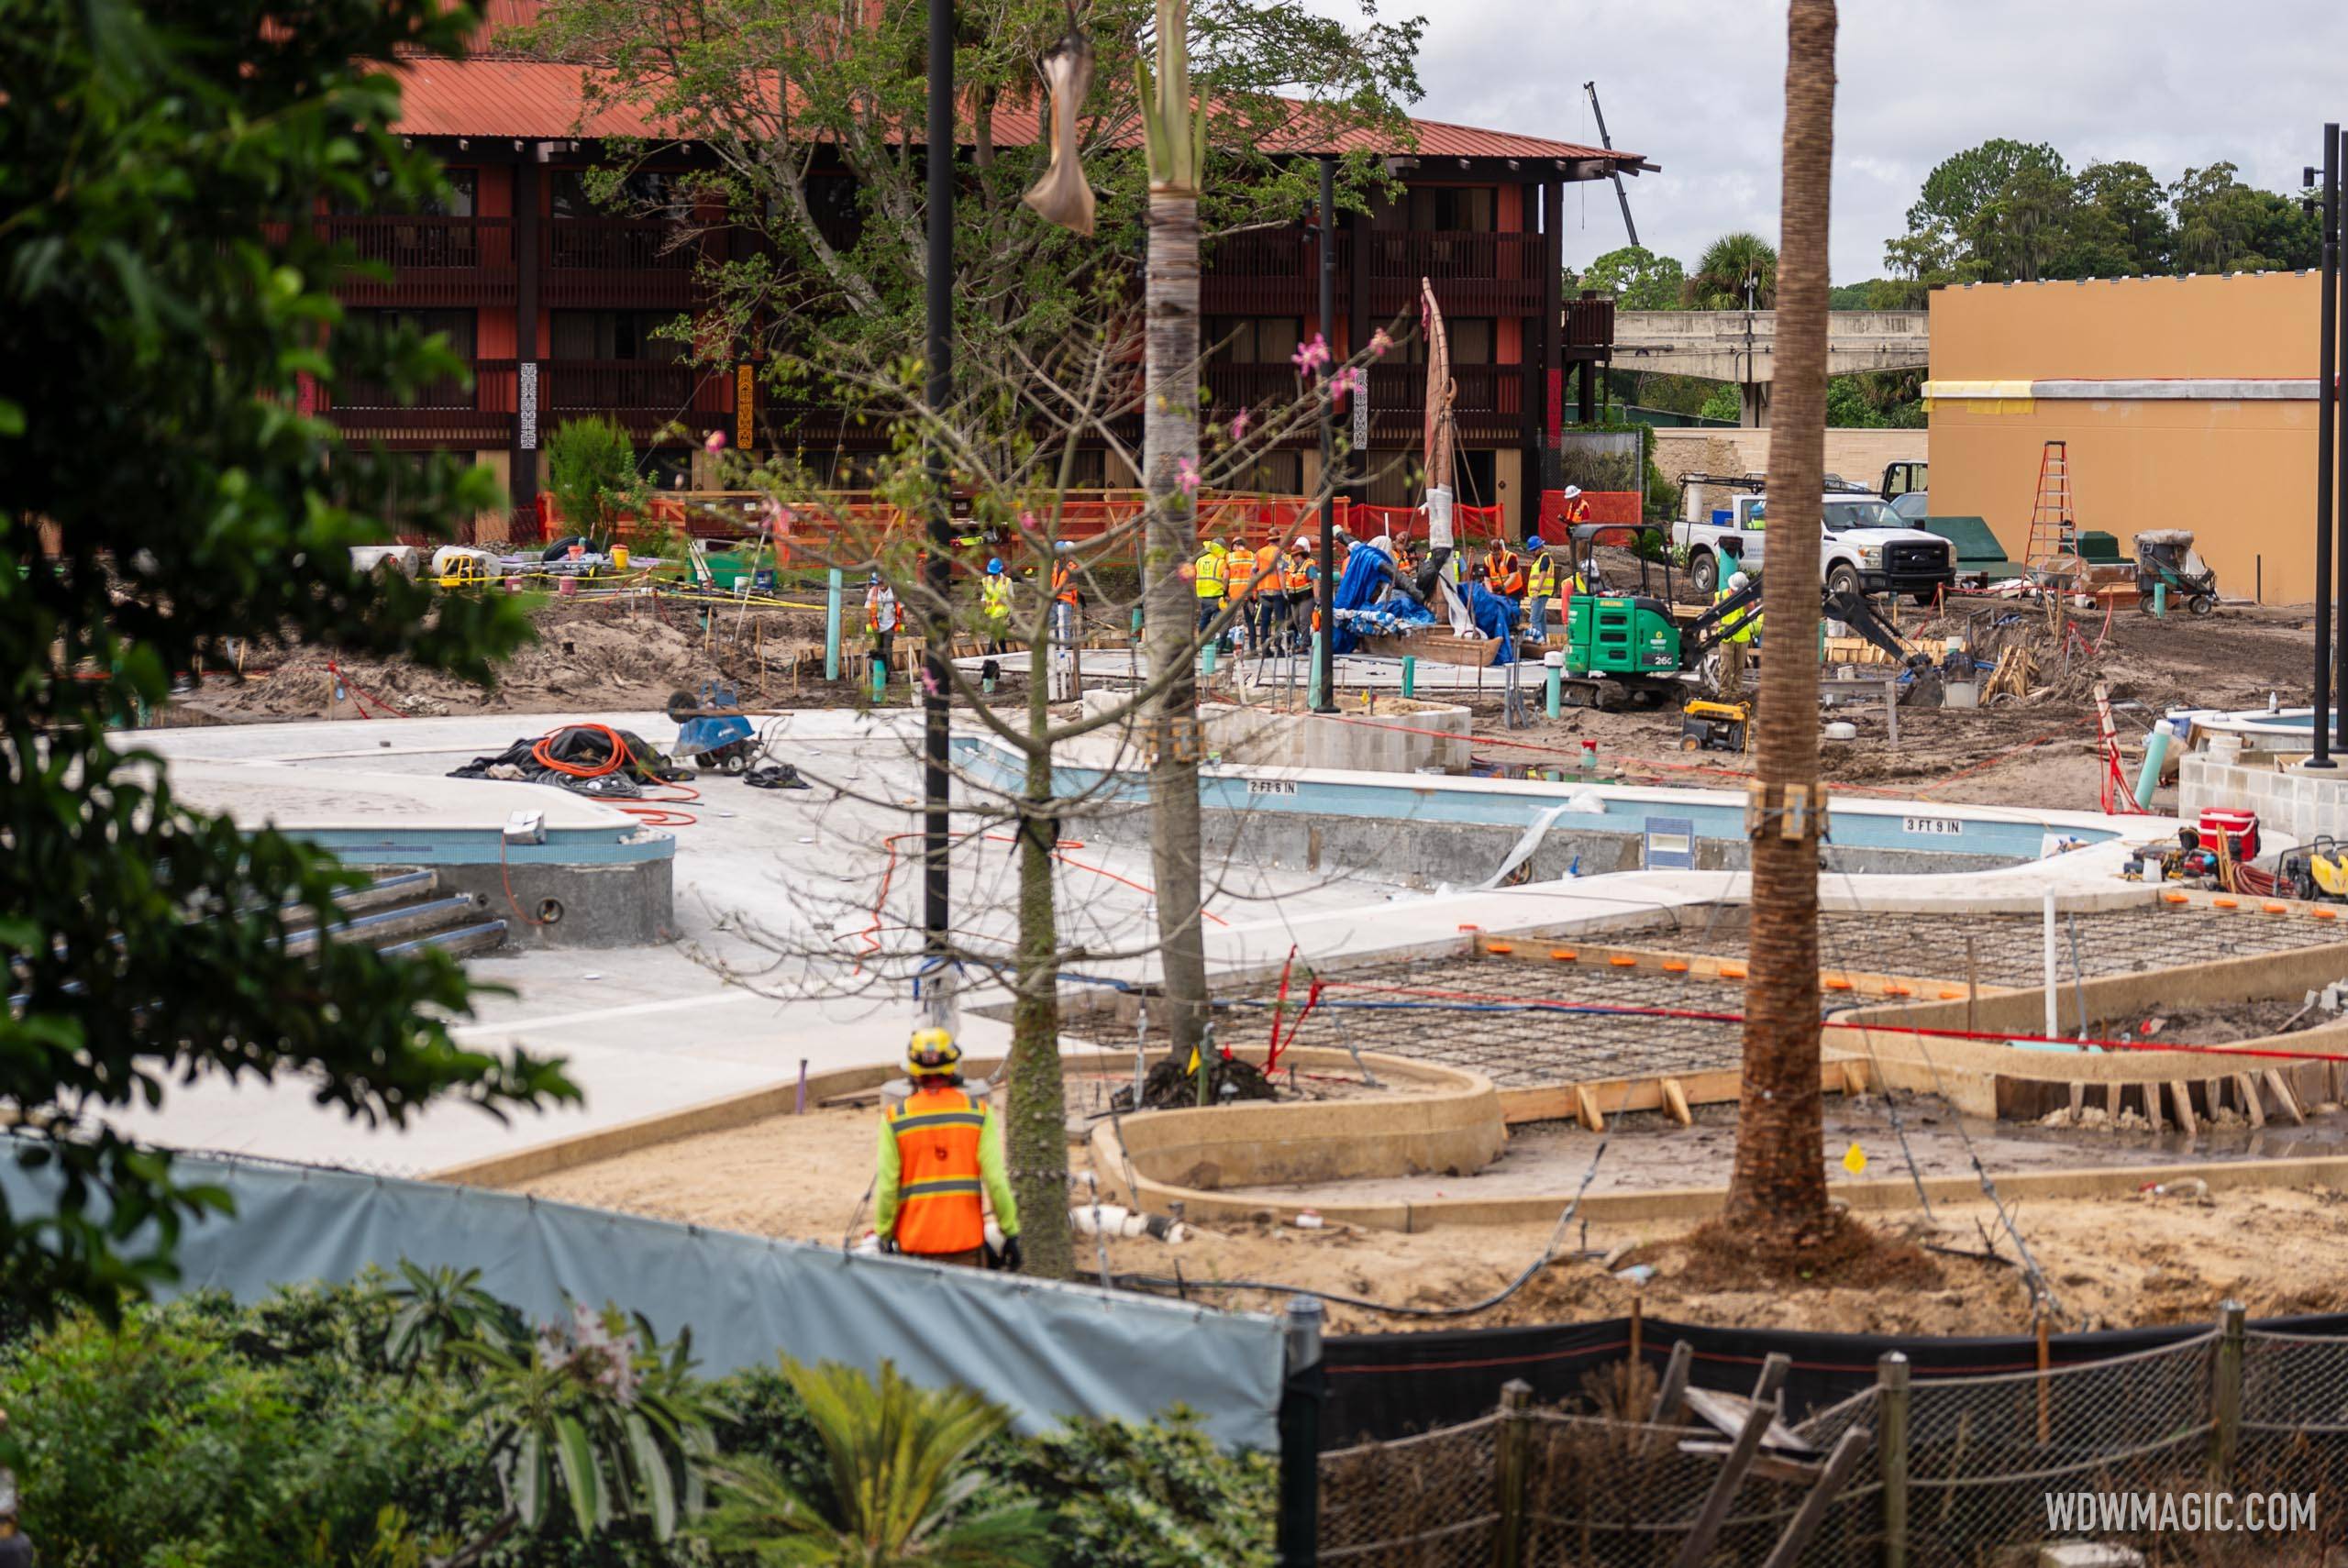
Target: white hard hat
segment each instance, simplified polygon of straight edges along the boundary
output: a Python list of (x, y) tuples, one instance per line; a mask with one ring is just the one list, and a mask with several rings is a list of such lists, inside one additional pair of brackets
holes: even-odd
[(1309, 549), (1313, 547), (1312, 539), (1306, 536), (1300, 536), (1295, 542), (1295, 547), (1301, 549)]
[(1583, 493), (1579, 486), (1568, 485), (1564, 491), (1565, 498), (1568, 500), (1579, 497)]
[(1372, 547), (1385, 553), (1391, 554), (1394, 547), (1393, 541), (1390, 536), (1382, 534), (1371, 541)]
[(1728, 581), (1728, 587), (1733, 591), (1741, 591), (1749, 586), (1750, 580), (1746, 573), (1741, 570), (1733, 574)]

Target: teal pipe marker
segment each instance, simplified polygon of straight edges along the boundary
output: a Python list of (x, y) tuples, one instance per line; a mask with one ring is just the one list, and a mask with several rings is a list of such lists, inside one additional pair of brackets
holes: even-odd
[(2166, 606), (2166, 584), (2165, 580), (2155, 582), (2154, 592), (2154, 606), (2153, 613), (2156, 618), (2165, 617)]
[(1563, 666), (1561, 657), (1552, 654), (1545, 657), (1546, 685), (1546, 712), (1549, 718), (1556, 719), (1561, 715)]
[[(2144, 761), (2138, 778), (2134, 795), (2138, 805), (2149, 806), (2153, 792), (2157, 787), (2172, 739), (2170, 728), (2165, 723), (2155, 724), (2147, 739)], [(2156, 585), (2156, 598), (2160, 589)]]
[(1144, 626), (1144, 612), (1141, 606), (1136, 605), (1131, 613), (1131, 635), (1137, 644), (1142, 637)]
[(871, 700), (875, 706), (884, 705), (886, 700), (886, 690), (888, 678), (886, 664), (876, 656), (871, 661)]
[(1324, 695), (1321, 684), (1320, 674), (1322, 668), (1321, 650), (1324, 634), (1315, 631), (1312, 636), (1312, 650), (1310, 667), (1308, 706), (1316, 712), (1323, 706)]
[(1407, 699), (1414, 697), (1415, 682), (1415, 656), (1404, 655), (1401, 661), (1401, 695)]
[(843, 571), (836, 567), (828, 572), (825, 644), (825, 679), (838, 680), (841, 671), (841, 631), (843, 595)]
[(1202, 673), (1211, 679), (1216, 671), (1218, 661), (1218, 643), (1210, 640), (1204, 646), (1202, 651)]

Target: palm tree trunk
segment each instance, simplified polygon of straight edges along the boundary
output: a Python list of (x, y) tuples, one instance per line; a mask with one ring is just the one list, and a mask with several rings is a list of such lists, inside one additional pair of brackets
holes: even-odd
[(1203, 1035), (1207, 1015), (1207, 990), (1201, 917), (1201, 818), (1198, 788), (1194, 618), (1195, 595), (1178, 569), (1197, 552), (1194, 497), (1180, 482), (1184, 470), (1195, 474), (1198, 457), (1198, 403), (1200, 237), (1196, 195), (1153, 191), (1149, 199), (1145, 367), (1144, 465), (1148, 507), (1143, 566), (1146, 586), (1145, 646), (1151, 672), (1178, 669), (1149, 712), (1151, 843), (1159, 931), (1162, 983), (1174, 1050), (1184, 1058)]
[[(1836, 9), (1833, 0), (1790, 0), (1783, 150), (1782, 236), (1778, 257), (1775, 381), (1768, 477), (1770, 547), (1763, 580), (1767, 648), (1760, 685), (1756, 777), (1762, 810), (1752, 831), (1751, 923), (1739, 1127), (1727, 1221), (1766, 1247), (1798, 1245), (1823, 1235), (1832, 1226), (1822, 1155), (1818, 966), (1818, 671), (1813, 649), (1820, 610), (1819, 563), (1826, 367), (1829, 210)], [(1795, 790), (1810, 802), (1795, 836), (1787, 836)]]

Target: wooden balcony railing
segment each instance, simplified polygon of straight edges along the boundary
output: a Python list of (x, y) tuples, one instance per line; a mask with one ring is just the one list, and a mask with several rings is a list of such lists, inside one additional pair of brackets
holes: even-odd
[(1564, 302), (1562, 315), (1563, 345), (1568, 349), (1611, 349), (1613, 342), (1615, 302), (1610, 299), (1576, 299)]
[[(1282, 228), (1230, 235), (1209, 241), (1204, 248), (1201, 310), (1213, 315), (1301, 315), (1312, 312), (1317, 304), (1319, 253), (1314, 240), (1294, 229)], [(1340, 309), (1346, 306), (1344, 258), (1340, 250), (1338, 281)]]
[(1543, 298), (1543, 239), (1538, 234), (1515, 232), (1417, 231), (1371, 230), (1361, 233), (1356, 270), (1369, 291), (1372, 313), (1385, 315), (1412, 306), (1421, 277), (1432, 280), (1439, 301), (1447, 312), (1469, 315), (1513, 315), (1539, 310)]
[(549, 269), (559, 271), (692, 271), (702, 257), (698, 232), (687, 226), (659, 220), (553, 218), (543, 226), (542, 258)]
[(429, 449), (504, 445), (512, 436), (517, 401), (517, 370), (515, 359), (474, 360), (471, 385), (452, 377), (416, 388), (412, 401), (403, 402), (379, 384), (345, 381), (317, 392), (317, 408), (330, 414), (347, 439), (381, 442), (397, 449)]

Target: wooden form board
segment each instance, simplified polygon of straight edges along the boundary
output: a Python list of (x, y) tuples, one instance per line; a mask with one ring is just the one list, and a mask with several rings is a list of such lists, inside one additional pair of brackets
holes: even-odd
[[(1733, 957), (1675, 953), (1667, 950), (1582, 942), (1568, 938), (1548, 941), (1528, 938), (1496, 938), (1479, 934), (1474, 939), (1475, 951), (1481, 955), (1557, 968), (1575, 966), (1622, 967), (1685, 974), (1692, 979), (1741, 983), (1746, 977), (1746, 960)], [(1963, 982), (1936, 977), (1833, 968), (1822, 970), (1822, 988), (1830, 999), (1844, 997), (1901, 1000), (1961, 1000), (1966, 994)], [(1979, 995), (1999, 994), (2009, 988), (1979, 986)]]

